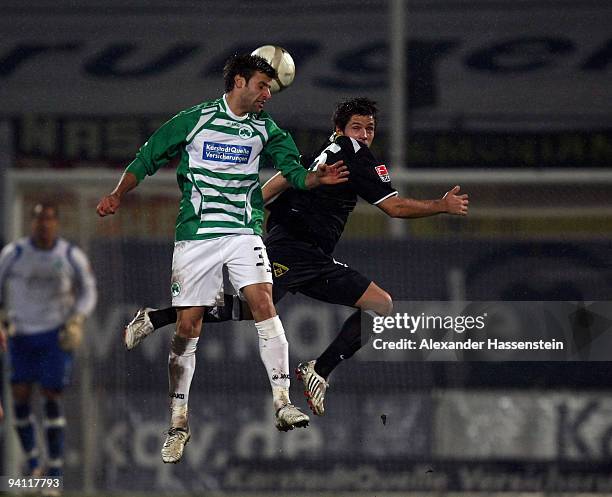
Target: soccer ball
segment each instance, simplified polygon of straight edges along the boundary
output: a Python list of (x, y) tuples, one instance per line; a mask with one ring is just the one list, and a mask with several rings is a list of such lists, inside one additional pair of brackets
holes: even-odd
[(275, 93), (283, 90), (292, 84), (295, 76), (295, 65), (292, 57), (286, 50), (281, 47), (272, 45), (264, 45), (253, 51), (251, 55), (257, 55), (267, 60), (270, 65), (277, 71), (277, 78), (273, 79), (271, 83), (271, 92)]

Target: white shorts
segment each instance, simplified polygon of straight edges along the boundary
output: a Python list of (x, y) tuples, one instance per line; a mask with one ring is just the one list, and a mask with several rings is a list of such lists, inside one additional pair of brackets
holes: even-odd
[(257, 235), (233, 235), (207, 240), (192, 240), (175, 242), (173, 255), (171, 289), (173, 307), (214, 306), (217, 300), (217, 295), (223, 287), (223, 266), (227, 266), (230, 282), (238, 291), (248, 285), (259, 283), (272, 283), (272, 273), (270, 264), (262, 238)]

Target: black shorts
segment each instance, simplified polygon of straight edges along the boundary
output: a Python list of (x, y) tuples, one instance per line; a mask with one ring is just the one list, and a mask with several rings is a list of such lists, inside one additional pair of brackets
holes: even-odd
[(288, 291), (294, 294), (298, 292), (315, 299), (329, 303), (349, 306), (353, 306), (362, 296), (370, 284), (371, 280), (352, 268), (335, 260), (315, 245), (288, 237), (279, 239), (275, 237), (272, 241), (266, 243), (266, 249), (273, 269), (273, 299), (276, 304)]

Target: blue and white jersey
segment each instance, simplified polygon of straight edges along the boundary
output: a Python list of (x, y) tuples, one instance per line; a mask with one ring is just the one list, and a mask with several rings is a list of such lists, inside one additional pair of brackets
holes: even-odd
[(97, 300), (96, 282), (87, 257), (80, 248), (59, 237), (50, 250), (37, 249), (30, 238), (23, 238), (4, 247), (0, 255), (0, 306), (6, 310), (11, 321), (15, 325), (16, 335), (30, 335), (59, 328), (73, 315), (77, 313), (87, 316), (93, 311)]

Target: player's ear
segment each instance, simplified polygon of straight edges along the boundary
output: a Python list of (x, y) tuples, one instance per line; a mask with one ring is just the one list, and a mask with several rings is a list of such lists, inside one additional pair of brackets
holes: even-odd
[(336, 126), (335, 130), (335, 134), (338, 136), (340, 136), (344, 135), (343, 130), (337, 126)]
[(246, 80), (243, 76), (239, 75), (236, 75), (234, 79), (235, 87), (238, 88), (242, 88), (246, 86)]

